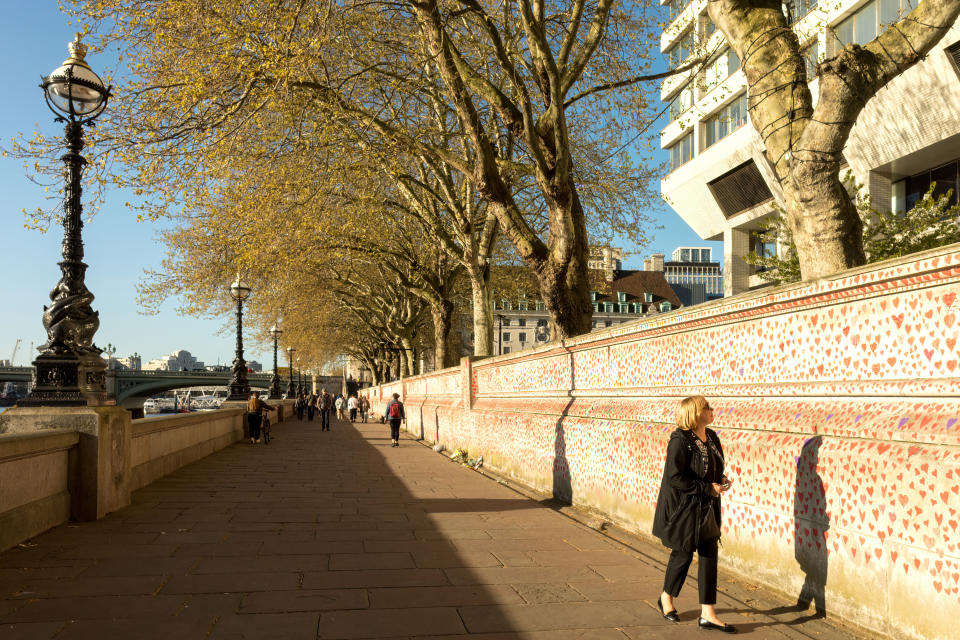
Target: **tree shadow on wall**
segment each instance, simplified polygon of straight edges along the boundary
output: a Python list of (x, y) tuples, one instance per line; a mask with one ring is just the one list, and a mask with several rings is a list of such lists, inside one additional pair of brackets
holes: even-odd
[(816, 617), (826, 617), (825, 593), (828, 571), (828, 556), (826, 534), (830, 524), (826, 508), (826, 499), (823, 481), (818, 472), (819, 450), (822, 444), (822, 436), (817, 436), (806, 441), (797, 460), (796, 484), (794, 502), (795, 540), (795, 558), (805, 575), (805, 580), (797, 601), (796, 610), (806, 611), (812, 602), (815, 606)]
[(562, 346), (568, 353), (570, 373), (570, 382), (567, 393), (568, 397), (567, 403), (556, 422), (555, 427), (555, 436), (553, 470), (553, 494), (554, 498), (568, 504), (572, 502), (572, 488), (570, 471), (566, 453), (564, 422), (574, 401), (573, 391), (575, 386), (575, 379), (574, 364), (572, 354), (567, 347)]

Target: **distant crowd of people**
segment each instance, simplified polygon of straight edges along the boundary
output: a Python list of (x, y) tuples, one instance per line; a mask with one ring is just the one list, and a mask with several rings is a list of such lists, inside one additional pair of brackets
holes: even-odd
[[(303, 420), (304, 416), (312, 422), (317, 415), (320, 421), (321, 431), (330, 431), (330, 413), (335, 410), (338, 420), (348, 420), (353, 424), (359, 416), (361, 423), (367, 423), (369, 419), (375, 418), (368, 398), (352, 393), (345, 397), (341, 394), (330, 395), (324, 387), (319, 394), (300, 392), (296, 399), (294, 407), (298, 420)], [(259, 392), (253, 392), (248, 405), (251, 443), (259, 443), (261, 436), (261, 425), (265, 424), (264, 420), (266, 412), (276, 409), (259, 398)], [(401, 423), (406, 421), (405, 410), (398, 393), (394, 393), (385, 410), (382, 422), (389, 424), (391, 432), (392, 447), (399, 447), (399, 431)]]

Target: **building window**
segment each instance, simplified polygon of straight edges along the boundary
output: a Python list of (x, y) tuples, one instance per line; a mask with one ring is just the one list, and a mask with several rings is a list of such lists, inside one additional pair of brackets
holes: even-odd
[(739, 58), (733, 50), (728, 48), (705, 68), (702, 75), (701, 88), (704, 92), (710, 91), (712, 88), (721, 83), (740, 68), (740, 62)]
[(511, 310), (511, 304), (509, 300), (503, 299), (505, 300), (501, 300), (501, 307), (499, 307), (503, 310)]
[(546, 327), (548, 324), (547, 320), (543, 319), (538, 319), (537, 322), (536, 326), (539, 327)]
[(524, 344), (527, 340), (527, 335), (525, 332), (521, 332), (517, 335), (519, 336), (519, 341)]
[(622, 303), (626, 301), (626, 293), (624, 292), (617, 292), (617, 296), (618, 302)]
[(523, 327), (527, 326), (526, 325), (526, 319), (522, 318), (519, 318), (518, 321), (518, 326)]
[(704, 148), (709, 147), (746, 124), (748, 120), (747, 94), (743, 93), (737, 98), (718, 112), (704, 121)]
[(664, 301), (660, 303), (660, 311), (662, 312), (666, 312), (672, 310), (672, 304), (668, 301)]
[(842, 47), (852, 43), (863, 45), (874, 39), (883, 29), (899, 20), (902, 16), (911, 11), (914, 0), (873, 0), (833, 28), (833, 32)]
[(815, 39), (812, 44), (803, 50), (802, 54), (805, 60), (806, 72), (808, 80), (809, 81), (817, 76), (817, 70), (819, 62), (819, 48), (818, 43)]
[(689, 161), (693, 158), (693, 136), (692, 132), (685, 136), (673, 145), (668, 148), (670, 153), (670, 166), (671, 172)]
[(501, 326), (510, 326), (511, 324), (511, 319), (509, 318), (502, 318), (501, 321)]
[(668, 49), (666, 53), (671, 67), (677, 67), (687, 59), (693, 51), (694, 45), (693, 30), (691, 29), (681, 35), (677, 42)]
[(671, 22), (678, 17), (687, 6), (690, 0), (669, 0), (668, 4), (670, 12), (670, 18), (669, 18)]
[(676, 120), (693, 105), (693, 94), (692, 83), (687, 82), (681, 89), (671, 102), (669, 110), (671, 123)]
[(509, 354), (511, 350), (510, 347), (504, 347), (502, 353), (505, 354)]
[(796, 12), (791, 16), (794, 22), (798, 21), (804, 17), (817, 6), (819, 0), (793, 0), (791, 9)]
[(646, 292), (644, 294), (644, 301), (648, 303), (652, 302), (653, 301), (653, 297), (652, 293)]
[(508, 332), (504, 332), (502, 335), (503, 342), (504, 341), (510, 341), (511, 337), (511, 334)]
[(708, 11), (704, 11), (699, 17), (700, 29), (700, 36), (702, 41), (707, 41), (716, 30), (716, 26), (710, 17)]
[(605, 327), (611, 327), (613, 323), (612, 321), (608, 320), (606, 321), (605, 322)]
[(905, 197), (905, 210), (909, 211), (922, 199), (930, 188), (932, 182), (936, 183), (933, 194), (935, 198), (941, 197), (949, 191), (953, 191), (948, 202), (951, 207), (958, 202), (958, 161), (954, 161), (944, 165), (909, 177), (901, 182), (905, 185), (903, 189)]

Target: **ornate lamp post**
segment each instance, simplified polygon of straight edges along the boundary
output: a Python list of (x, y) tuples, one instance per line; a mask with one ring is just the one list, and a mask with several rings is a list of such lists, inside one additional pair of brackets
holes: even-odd
[(303, 384), (303, 380), (302, 369), (300, 363), (300, 357), (296, 357), (298, 378), (297, 391), (297, 395), (304, 392)]
[(296, 392), (293, 380), (293, 353), (297, 350), (291, 346), (287, 348), (289, 371), (289, 382), (287, 390), (287, 398), (295, 397)]
[(55, 405), (64, 406), (100, 405), (106, 403), (105, 364), (100, 355), (103, 351), (93, 344), (93, 337), (99, 326), (98, 314), (90, 307), (94, 297), (84, 284), (86, 265), (83, 261), (82, 224), (82, 192), (81, 179), (86, 160), (81, 154), (83, 147), (83, 125), (89, 126), (104, 110), (111, 92), (85, 62), (86, 49), (77, 33), (76, 40), (68, 45), (70, 56), (41, 83), (48, 107), (56, 114), (56, 121), (65, 123), (65, 135), (68, 152), (62, 156), (67, 172), (64, 202), (61, 278), (50, 294), (51, 304), (44, 309), (43, 322), (49, 340), (38, 348), (41, 352), (34, 361), (33, 386), (30, 395), (17, 404), (24, 406)]
[(238, 273), (237, 279), (229, 286), (230, 295), (237, 301), (236, 353), (232, 369), (233, 376), (230, 385), (230, 394), (226, 401), (246, 401), (250, 396), (250, 388), (247, 377), (247, 365), (243, 355), (242, 330), (242, 311), (243, 301), (248, 298), (251, 292), (251, 288), (241, 281)]
[(281, 379), (278, 373), (278, 363), (277, 359), (278, 349), (278, 339), (284, 332), (276, 324), (268, 331), (273, 338), (273, 375), (271, 381), (270, 394), (271, 398), (278, 398), (282, 395)]

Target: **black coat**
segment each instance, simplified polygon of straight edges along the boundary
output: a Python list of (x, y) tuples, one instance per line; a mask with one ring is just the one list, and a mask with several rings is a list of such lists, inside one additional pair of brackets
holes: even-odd
[[(677, 429), (672, 433), (668, 444), (665, 464), (654, 517), (653, 534), (661, 540), (665, 546), (671, 549), (691, 552), (696, 549), (699, 535), (699, 513), (701, 504), (706, 504), (712, 497), (712, 483), (720, 483), (723, 473), (722, 448), (717, 434), (711, 429), (706, 429), (708, 440), (713, 442), (721, 456), (720, 460), (711, 454), (711, 462), (708, 473), (704, 473), (704, 464), (695, 441), (696, 436), (692, 432)], [(712, 500), (718, 524), (720, 521), (720, 498)]]

